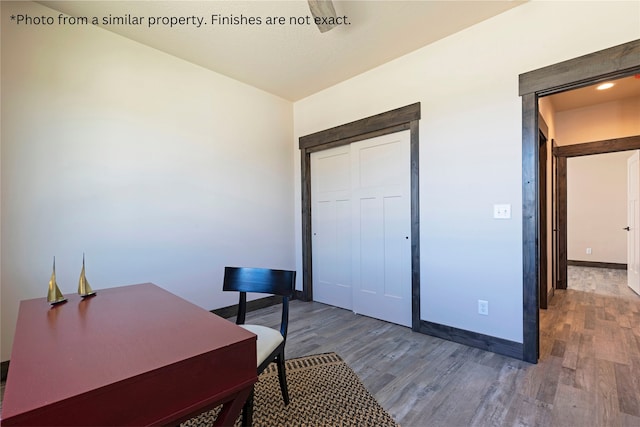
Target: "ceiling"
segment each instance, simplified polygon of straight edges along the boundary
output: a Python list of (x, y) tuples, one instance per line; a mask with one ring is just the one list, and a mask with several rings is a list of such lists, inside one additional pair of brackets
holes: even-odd
[(564, 92), (549, 96), (556, 112), (580, 108), (602, 103), (614, 101), (627, 98), (640, 98), (640, 75), (632, 75), (632, 76), (610, 81), (616, 84), (612, 88), (605, 90), (597, 90), (596, 88), (600, 83), (582, 88)]
[[(484, 1), (480, 0), (410, 1), (387, 0), (383, 1), (334, 1), (337, 17), (347, 16), (349, 25), (341, 25), (323, 34), (312, 22), (309, 26), (305, 19), (310, 13), (306, 0), (273, 1), (269, 0), (183, 1), (75, 1), (39, 1), (44, 5), (72, 16), (94, 17), (144, 17), (141, 25), (108, 25), (103, 27), (113, 32), (289, 100), (296, 101), (475, 24), (524, 3), (524, 1)], [(148, 27), (149, 17), (193, 17), (203, 17), (205, 24), (198, 28), (194, 25), (158, 26)], [(226, 17), (261, 18), (261, 25), (228, 25), (212, 24), (212, 14)], [(284, 17), (285, 25), (267, 25), (266, 19), (271, 16)], [(290, 18), (300, 18), (303, 24), (290, 24)]]

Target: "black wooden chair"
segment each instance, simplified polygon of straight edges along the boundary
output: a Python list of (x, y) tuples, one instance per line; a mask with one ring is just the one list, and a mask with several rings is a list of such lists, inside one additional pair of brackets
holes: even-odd
[[(281, 391), (285, 405), (289, 404), (289, 398), (286, 380), (285, 360), (284, 353), (288, 326), (289, 300), (294, 294), (296, 271), (250, 268), (225, 267), (223, 291), (240, 291), (238, 312), (236, 324), (257, 335), (257, 371), (258, 375), (272, 362), (276, 362)], [(265, 326), (245, 324), (246, 310), (246, 292), (274, 294), (282, 297), (282, 317), (279, 331)], [(251, 395), (244, 409), (244, 423), (250, 423), (253, 397)]]

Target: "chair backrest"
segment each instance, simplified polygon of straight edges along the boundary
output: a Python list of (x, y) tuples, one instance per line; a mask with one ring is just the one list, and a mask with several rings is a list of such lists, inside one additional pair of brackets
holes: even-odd
[(286, 340), (288, 325), (289, 300), (294, 293), (296, 272), (287, 270), (278, 270), (261, 268), (231, 267), (225, 267), (223, 287), (223, 291), (236, 291), (240, 292), (239, 306), (236, 324), (244, 324), (246, 313), (246, 292), (265, 293), (282, 296), (282, 315), (280, 331)]

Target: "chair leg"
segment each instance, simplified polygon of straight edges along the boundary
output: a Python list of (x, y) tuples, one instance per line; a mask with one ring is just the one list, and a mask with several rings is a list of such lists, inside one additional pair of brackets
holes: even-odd
[(284, 350), (277, 357), (277, 365), (279, 381), (282, 394), (285, 405), (289, 405), (289, 400), (288, 389), (286, 379), (286, 373), (284, 355)]

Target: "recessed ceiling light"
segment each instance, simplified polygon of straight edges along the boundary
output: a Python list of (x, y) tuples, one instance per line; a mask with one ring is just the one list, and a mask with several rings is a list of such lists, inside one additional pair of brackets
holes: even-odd
[(608, 82), (609, 83), (604, 83), (598, 86), (597, 85), (597, 90), (605, 90), (610, 88), (614, 86), (614, 83)]

